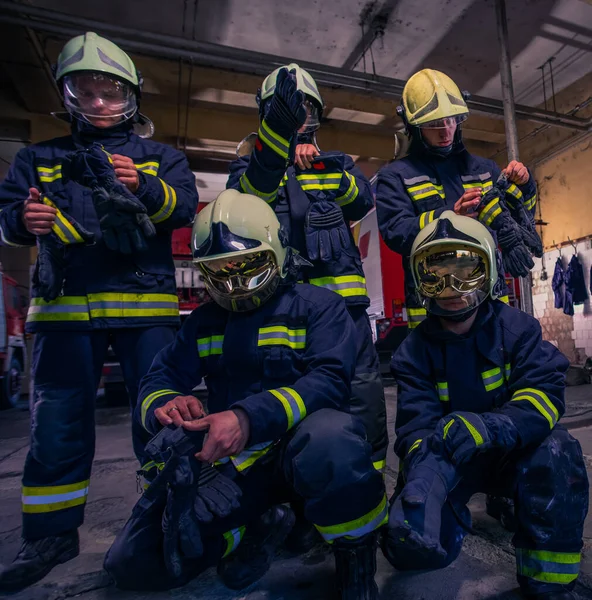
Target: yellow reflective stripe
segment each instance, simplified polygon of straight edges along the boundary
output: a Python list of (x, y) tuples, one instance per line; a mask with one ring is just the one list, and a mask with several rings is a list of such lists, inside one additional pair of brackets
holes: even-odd
[(171, 294), (148, 294), (105, 292), (107, 293), (88, 294), (90, 316), (94, 318), (129, 318), (146, 316), (150, 317), (163, 316), (178, 316), (178, 296)]
[(504, 296), (499, 297), (499, 300), (503, 302), (508, 305), (510, 304), (509, 296), (508, 295), (504, 295)]
[(142, 171), (142, 172), (150, 175), (157, 176), (160, 164), (155, 161), (150, 161), (148, 162), (137, 164), (136, 162), (135, 165), (136, 169)]
[(563, 574), (547, 572), (541, 572), (536, 569), (527, 567), (523, 567), (520, 574), (535, 580), (548, 583), (567, 584), (578, 578), (578, 574)]
[(22, 491), (22, 511), (29, 514), (53, 512), (75, 506), (85, 504), (88, 493), (89, 479), (77, 483), (58, 486), (23, 486)]
[(226, 557), (237, 548), (240, 543), (245, 532), (245, 526), (242, 526), (223, 533), (223, 536), (226, 541), (227, 546), (223, 556), (224, 559)]
[(487, 192), (493, 185), (492, 181), (484, 181), (486, 182), (467, 183), (463, 183), (463, 188), (465, 191), (477, 188), (482, 188), (483, 192)]
[(268, 326), (259, 329), (258, 346), (285, 345), (293, 349), (304, 349), (306, 341), (305, 339), (306, 333), (306, 329), (299, 329), (295, 330), (289, 329), (285, 326)]
[(419, 438), (421, 439), (417, 439), (410, 447), (407, 453), (408, 456), (413, 450), (414, 450), (419, 447), (419, 446), (421, 443), (423, 438)]
[(286, 413), (288, 424), (288, 430), (303, 419), (307, 415), (306, 407), (301, 397), (295, 389), (286, 387), (281, 387), (283, 388), (268, 390), (274, 397), (280, 401)]
[(344, 195), (338, 196), (335, 200), (338, 205), (343, 207), (349, 204), (354, 201), (357, 197), (359, 193), (359, 189), (355, 180), (355, 177), (346, 171), (344, 174), (349, 179), (350, 184)]
[(172, 394), (179, 395), (184, 395), (172, 389), (165, 389), (163, 390), (158, 390), (152, 393), (145, 397), (141, 404), (141, 421), (144, 428), (146, 428), (146, 420), (147, 412), (150, 407), (155, 400), (163, 396)]
[(461, 419), (461, 420), (465, 425), (471, 434), (477, 446), (482, 445), (484, 441), (481, 435), (477, 429), (466, 419), (460, 415), (457, 414), (456, 416)]
[(431, 189), (425, 192), (418, 194), (417, 194), (412, 197), (413, 201), (416, 201), (425, 198), (434, 194), (435, 191), (441, 198), (444, 198), (444, 194), (443, 189), (439, 186), (433, 186), (433, 189)]
[(247, 176), (246, 171), (241, 175), (239, 180), (242, 190), (246, 193), (255, 195), (263, 199), (268, 203), (272, 202), (276, 199), (278, 191), (277, 189), (273, 191), (268, 193), (262, 192), (255, 188), (251, 183)]
[(448, 383), (446, 382), (437, 382), (437, 388), (440, 401), (449, 401), (449, 396)]
[(336, 190), (340, 188), (340, 183), (338, 182), (336, 183), (321, 183), (301, 184), (301, 188), (305, 191), (310, 190)]
[(500, 368), (497, 367), (490, 370), (486, 371), (481, 374), (485, 387), (486, 391), (491, 391), (498, 388), (503, 385), (504, 379)]
[(154, 223), (160, 223), (170, 217), (176, 207), (177, 197), (175, 189), (169, 185), (160, 178), (157, 177), (163, 187), (164, 193), (164, 202), (160, 209), (153, 215), (148, 218)]
[(527, 210), (531, 210), (536, 204), (537, 196), (536, 192), (532, 197), (526, 200), (525, 199), (524, 205)]
[(578, 577), (581, 558), (581, 554), (577, 552), (559, 552), (543, 550), (531, 550), (523, 548), (516, 548), (517, 574), (539, 581), (550, 583), (565, 584), (572, 582)]
[(209, 337), (198, 338), (197, 341), (198, 353), (201, 358), (204, 358), (211, 355), (221, 355), (223, 350), (223, 345), (224, 335), (213, 335)]
[(89, 321), (90, 317), (87, 297), (83, 296), (61, 296), (50, 302), (47, 302), (41, 298), (32, 298), (30, 304), (27, 315), (26, 322), (51, 321)]
[(343, 537), (357, 538), (377, 529), (388, 522), (387, 499), (385, 494), (379, 505), (368, 513), (354, 520), (345, 523), (328, 526), (322, 526), (315, 524), (316, 528), (322, 536), (327, 542), (331, 542), (338, 538)]
[(141, 466), (142, 471), (148, 471), (154, 468), (161, 470), (164, 468), (165, 463), (163, 462), (156, 463), (155, 461), (149, 461), (149, 462)]
[[(84, 243), (84, 240), (68, 220), (64, 216), (56, 204), (46, 196), (42, 196), (42, 202), (46, 205), (52, 207), (57, 210), (56, 221), (52, 226), (52, 230), (64, 244)], [(71, 237), (67, 237), (69, 233)]]
[(427, 311), (423, 308), (407, 308), (408, 325), (409, 329), (413, 329), (419, 325), (427, 316)]
[(506, 191), (519, 200), (523, 197), (523, 195), (521, 191), (516, 185), (517, 184), (512, 183), (507, 189)]
[[(530, 402), (548, 421), (552, 429), (559, 419), (559, 414), (555, 406), (544, 392), (540, 390), (532, 388), (525, 388), (516, 391), (513, 396), (511, 401), (520, 401), (525, 400)], [(546, 410), (541, 403), (540, 400), (545, 404), (548, 410)]]
[(454, 417), (453, 419), (452, 417), (446, 424), (443, 429), (443, 439), (446, 439), (448, 432), (448, 431), (452, 425), (455, 421)]
[(288, 180), (288, 176), (285, 173), (280, 183), (280, 187), (285, 186)]
[(356, 275), (345, 275), (343, 276), (314, 278), (309, 280), (310, 284), (326, 288), (337, 293), (343, 297), (348, 297), (362, 295), (367, 295), (366, 285), (366, 281), (364, 277)]
[(36, 167), (39, 177), (40, 182), (52, 182), (58, 179), (62, 178), (62, 166), (63, 165), (59, 164), (53, 167), (42, 167), (40, 166)]
[(238, 472), (242, 472), (250, 467), (258, 460), (274, 448), (274, 442), (265, 442), (246, 449), (238, 455), (233, 455), (229, 457), (235, 468)]
[(381, 459), (383, 460), (374, 461), (373, 464), (373, 468), (377, 471), (382, 472), (386, 467), (386, 459)]
[(419, 221), (420, 229), (423, 229), (427, 224), (431, 223), (434, 219), (435, 214), (435, 210), (425, 212), (421, 213)]
[(344, 174), (340, 172), (336, 173), (304, 173), (296, 176), (297, 181), (309, 181), (312, 183), (316, 183), (320, 182), (324, 180), (335, 180), (342, 181), (341, 180)]
[(266, 143), (266, 145), (283, 158), (288, 159), (289, 141), (273, 131), (267, 124), (265, 120), (263, 120), (259, 129), (259, 139)]
[(509, 380), (511, 375), (511, 363), (505, 363), (504, 367), (505, 371), (504, 372), (504, 377), (507, 379), (505, 380)]
[(486, 225), (490, 226), (493, 221), (502, 211), (502, 209), (499, 204), (499, 198), (496, 197), (486, 205), (486, 207), (480, 212), (479, 216), (479, 220)]

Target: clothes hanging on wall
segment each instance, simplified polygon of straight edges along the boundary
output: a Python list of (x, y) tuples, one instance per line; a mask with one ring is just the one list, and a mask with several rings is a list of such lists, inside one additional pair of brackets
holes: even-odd
[(556, 261), (552, 281), (552, 289), (554, 293), (554, 306), (556, 309), (560, 309), (564, 307), (564, 293), (565, 273), (561, 256), (559, 256)]
[(587, 300), (588, 295), (585, 283), (583, 268), (576, 254), (574, 253), (565, 272), (565, 292), (564, 313), (570, 315), (574, 314), (573, 306), (576, 304), (581, 304)]

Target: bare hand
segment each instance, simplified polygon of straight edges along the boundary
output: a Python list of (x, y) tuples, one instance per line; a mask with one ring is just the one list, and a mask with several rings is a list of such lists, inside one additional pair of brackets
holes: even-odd
[(454, 204), (454, 212), (459, 215), (475, 218), (478, 216), (475, 209), (481, 200), (482, 188), (473, 188), (466, 191), (460, 199)]
[(180, 426), (184, 424), (206, 416), (203, 406), (200, 401), (193, 396), (178, 396), (168, 402), (163, 406), (156, 409), (154, 415), (159, 422), (164, 426), (172, 424)]
[(508, 179), (510, 181), (518, 185), (523, 185), (529, 181), (530, 176), (528, 170), (524, 164), (520, 162), (516, 161), (511, 161), (507, 167), (503, 171)]
[(132, 159), (123, 155), (113, 154), (112, 157), (115, 173), (120, 182), (123, 183), (133, 194), (139, 189), (139, 177), (137, 169)]
[(206, 463), (213, 463), (222, 458), (238, 454), (243, 451), (249, 438), (250, 426), (247, 414), (239, 409), (212, 414), (195, 422), (183, 423), (183, 427), (190, 431), (200, 431), (209, 430), (206, 440), (200, 452), (194, 456), (199, 460)]
[(46, 235), (50, 233), (56, 218), (57, 212), (55, 208), (43, 204), (40, 199), (40, 192), (35, 188), (29, 188), (29, 197), (25, 200), (22, 218), (28, 232), (34, 235)]
[(312, 168), (312, 162), (314, 158), (319, 155), (319, 152), (315, 146), (311, 144), (297, 144), (295, 152), (295, 161), (297, 166), (301, 169), (308, 169)]

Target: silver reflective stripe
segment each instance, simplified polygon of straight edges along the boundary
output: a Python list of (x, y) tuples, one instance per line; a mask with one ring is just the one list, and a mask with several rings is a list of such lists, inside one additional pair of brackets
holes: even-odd
[(90, 301), (89, 304), (91, 310), (104, 309), (117, 309), (124, 307), (148, 309), (155, 308), (177, 308), (177, 302), (147, 302), (143, 301), (139, 302), (129, 301)]
[(410, 186), (421, 183), (425, 182), (429, 182), (437, 185), (437, 181), (435, 179), (431, 179), (429, 176), (421, 175), (423, 176), (418, 176), (413, 178), (407, 179), (403, 179), (403, 181), (406, 186)]
[(486, 172), (481, 174), (461, 176), (461, 180), (463, 183), (478, 182), (482, 182), (486, 180), (491, 179), (491, 172)]

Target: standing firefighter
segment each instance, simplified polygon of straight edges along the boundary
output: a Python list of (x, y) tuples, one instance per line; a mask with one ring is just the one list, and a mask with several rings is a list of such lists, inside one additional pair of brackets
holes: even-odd
[(558, 422), (564, 412), (565, 375), (569, 361), (551, 344), (542, 340), (539, 321), (496, 299), (495, 284), (497, 277), (494, 240), (485, 227), (474, 220), (447, 211), (421, 231), (411, 249), (411, 270), (428, 318), (410, 334), (394, 356), (391, 367), (398, 384), (395, 452), (402, 461), (402, 472), (391, 506), (383, 548), (388, 559), (398, 569), (442, 568), (459, 556), (463, 538), (470, 526), (470, 514), (466, 505), (473, 493), (484, 492), (514, 499), (516, 511), (514, 541), (518, 581), (524, 597), (541, 600), (565, 600), (576, 597), (570, 593), (578, 576), (584, 523), (588, 508), (588, 479), (580, 445)]
[[(379, 171), (377, 187), (377, 212), (380, 231), (387, 246), (402, 255), (405, 268), (406, 305), (410, 329), (415, 327), (425, 318), (426, 313), (417, 296), (408, 261), (414, 239), (423, 228), (436, 219), (446, 210), (452, 210), (457, 214), (477, 218), (490, 228), (497, 230), (498, 222), (509, 217), (507, 208), (500, 206), (500, 197), (490, 198), (486, 205), (481, 204), (482, 195), (492, 189), (501, 172), (494, 161), (469, 154), (462, 141), (461, 123), (468, 117), (469, 112), (464, 95), (446, 74), (430, 69), (425, 69), (413, 75), (405, 85), (401, 105), (397, 110), (403, 120), (411, 140), (409, 156), (393, 162)], [(532, 219), (536, 202), (536, 185), (527, 168), (521, 163), (513, 161), (504, 170), (509, 182), (503, 201), (517, 218)], [(529, 216), (523, 217), (523, 210), (528, 211)]]
[(301, 278), (308, 283), (331, 290), (343, 297), (356, 328), (357, 359), (355, 376), (352, 383), (351, 411), (362, 419), (373, 450), (373, 459), (376, 469), (385, 467), (386, 450), (388, 443), (384, 394), (379, 372), (379, 363), (366, 310), (369, 304), (360, 256), (347, 222), (361, 219), (373, 206), (373, 198), (368, 181), (355, 166), (351, 158), (343, 153), (320, 151), (315, 140), (323, 109), (323, 102), (315, 82), (309, 73), (294, 63), (275, 70), (265, 79), (257, 97), (260, 115), (260, 126), (257, 134), (251, 134), (239, 148), (239, 158), (231, 164), (228, 186), (260, 197), (273, 207), (282, 225), (289, 235), (289, 244), (304, 258)]
[[(188, 317), (174, 343), (159, 353), (142, 384), (136, 418), (153, 435), (164, 426), (179, 425), (193, 433), (208, 432), (206, 442), (170, 475), (168, 491), (153, 498), (153, 490), (169, 467), (169, 461), (142, 499), (106, 557), (105, 567), (121, 588), (150, 590), (177, 587), (215, 564), (225, 585), (239, 590), (257, 581), (268, 570), (274, 553), (295, 522), (291, 510), (276, 504), (300, 498), (306, 516), (333, 548), (336, 560), (338, 597), (344, 600), (375, 600), (378, 596), (375, 580), (376, 530), (386, 522), (386, 499), (382, 476), (372, 466), (371, 452), (360, 421), (346, 412), (355, 363), (355, 329), (342, 298), (321, 287), (291, 282), (296, 270), (286, 237), (273, 210), (259, 198), (228, 189), (198, 215), (193, 232), (193, 258), (214, 301), (198, 308)], [(208, 388), (208, 417), (191, 393), (203, 378)]]
[[(31, 447), (24, 466), (22, 500), (24, 542), (14, 562), (0, 572), (0, 590), (17, 590), (40, 580), (57, 564), (70, 560), (79, 553), (77, 528), (82, 524), (94, 451), (94, 399), (108, 347), (111, 343), (120, 361), (132, 408), (136, 401), (140, 378), (147, 372), (156, 353), (173, 340), (179, 320), (170, 232), (193, 221), (198, 199), (195, 180), (183, 155), (167, 146), (138, 137), (133, 131), (134, 124), (145, 120), (138, 112), (142, 80), (129, 56), (111, 42), (91, 32), (68, 41), (59, 57), (55, 76), (71, 122), (71, 135), (27, 147), (18, 153), (5, 181), (0, 185), (0, 228), (2, 243), (8, 246), (39, 246), (26, 331), (36, 334), (33, 354), (34, 394)], [(142, 459), (145, 440), (136, 429), (133, 441), (138, 458)]]

